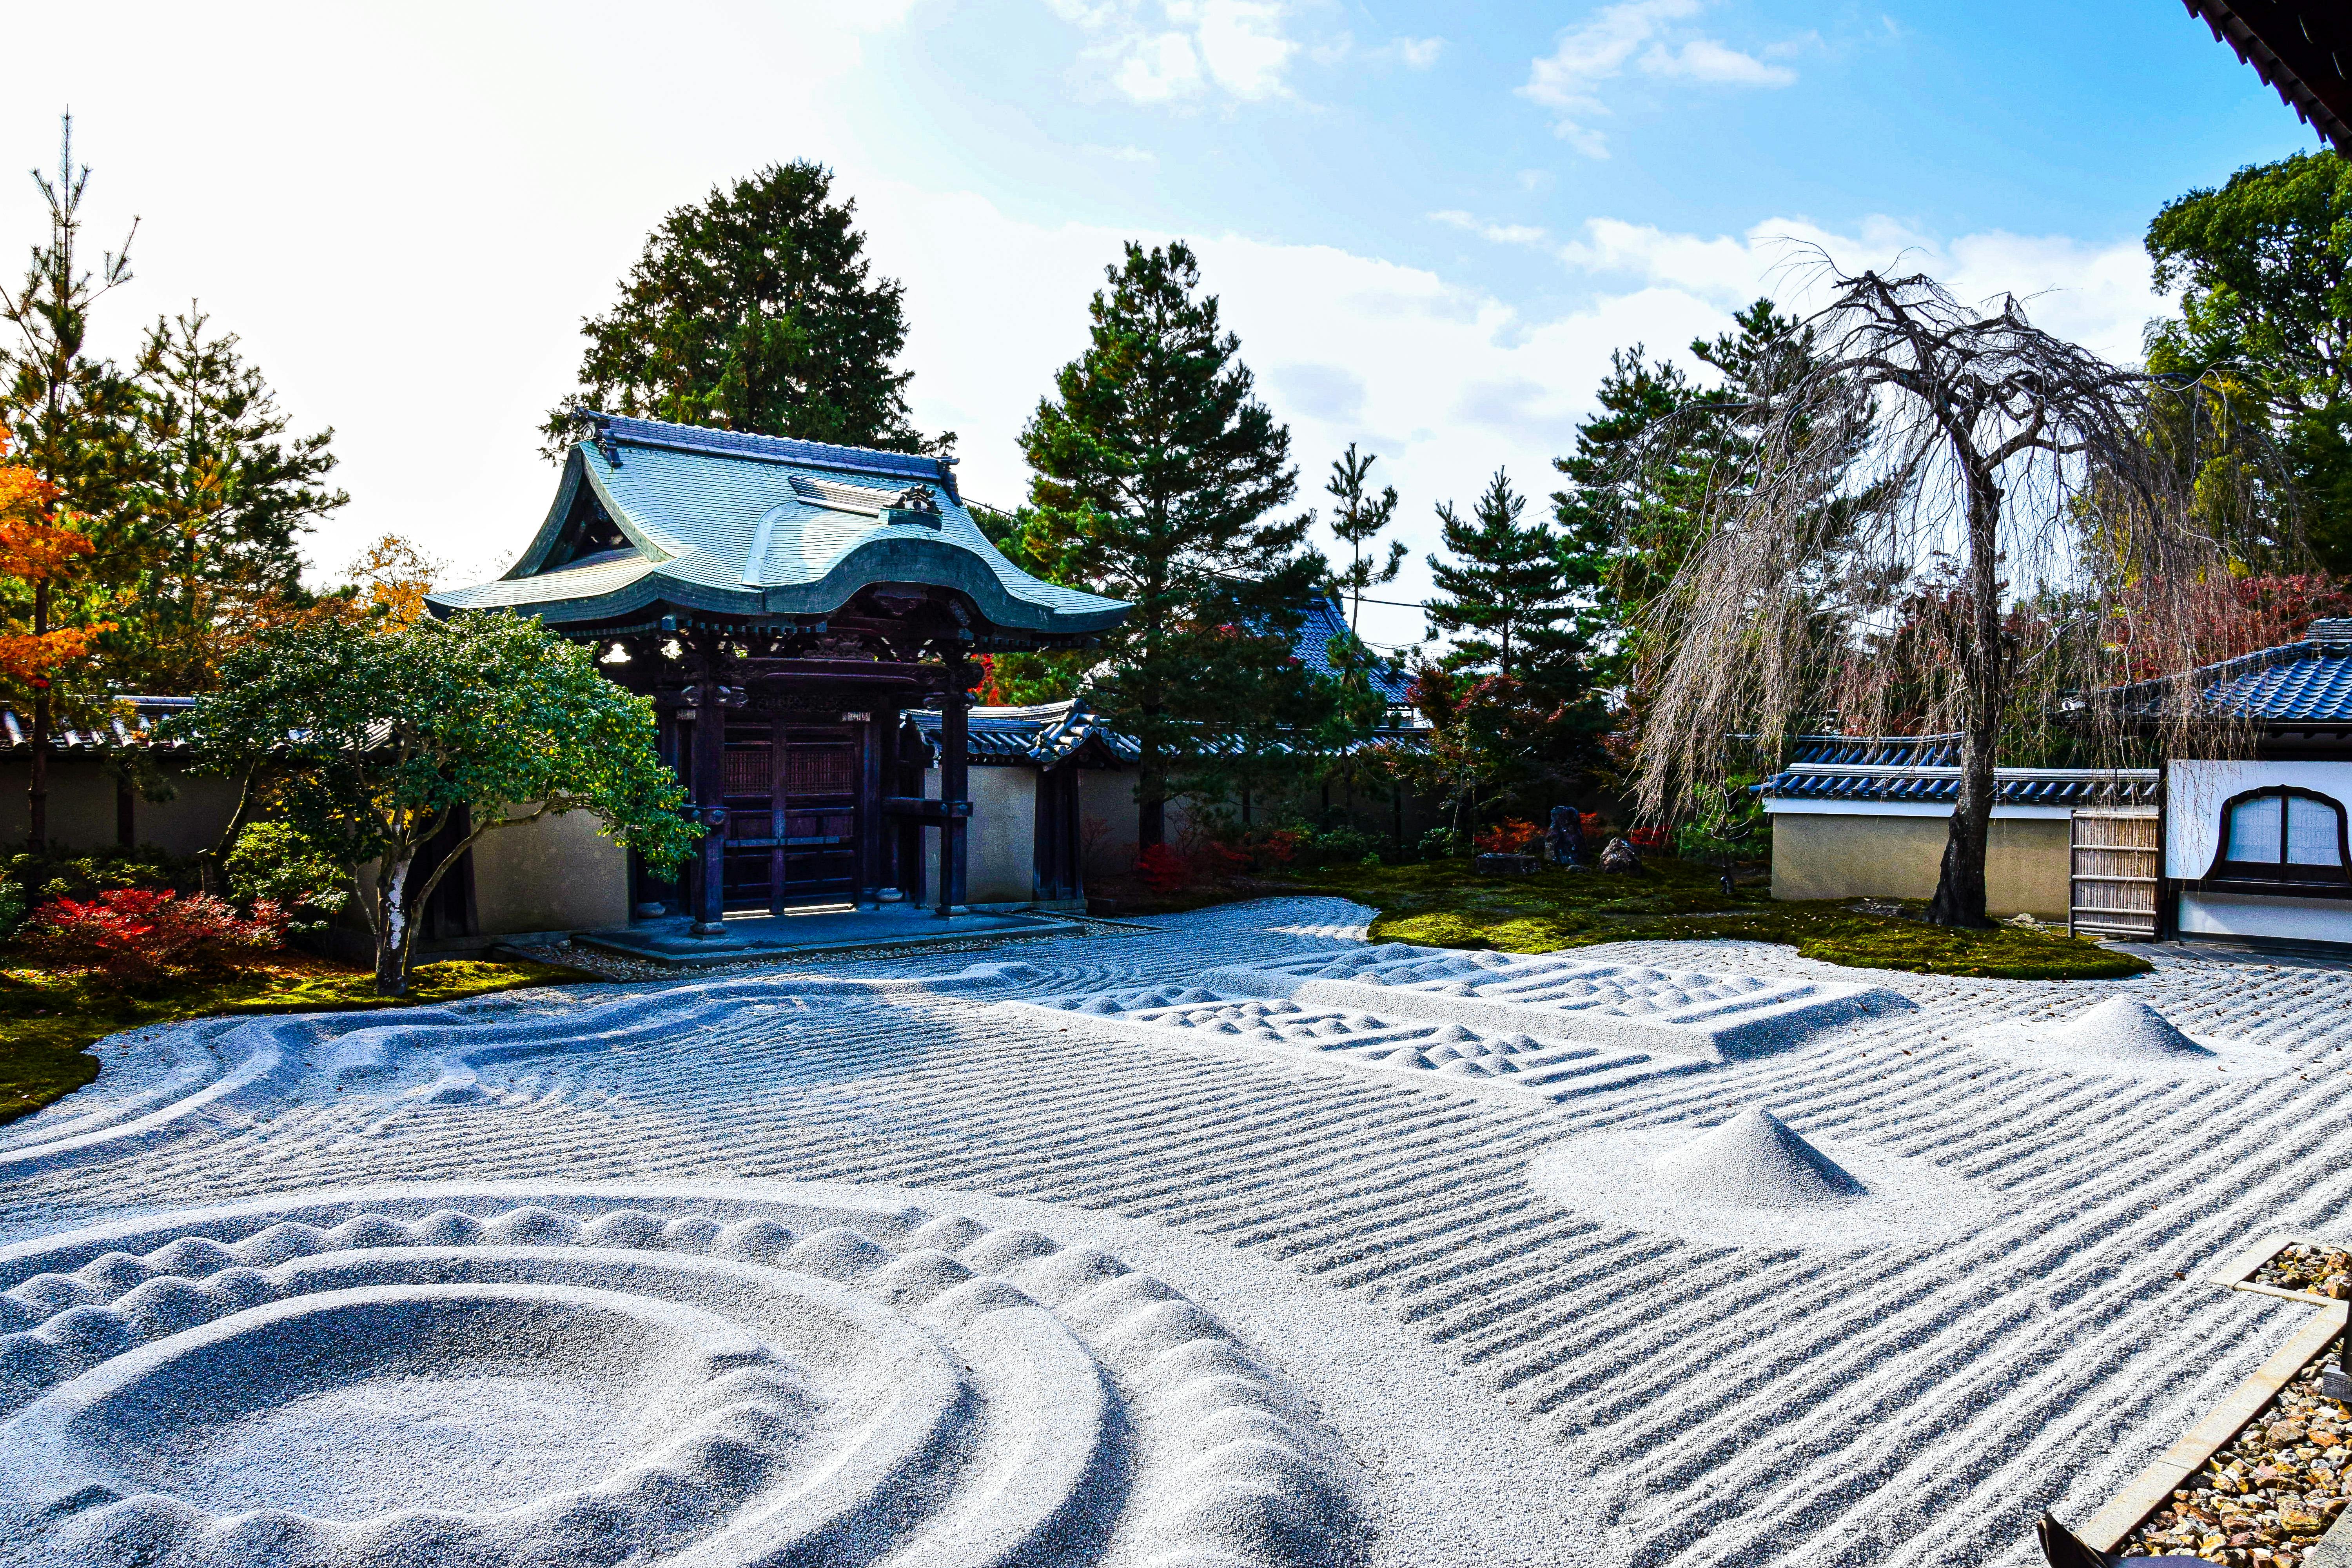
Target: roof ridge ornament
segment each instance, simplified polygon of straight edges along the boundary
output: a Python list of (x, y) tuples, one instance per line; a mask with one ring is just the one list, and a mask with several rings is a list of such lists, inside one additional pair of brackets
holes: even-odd
[(622, 467), (618, 444), (612, 433), (610, 416), (583, 405), (574, 405), (573, 417), (586, 424), (591, 431), (590, 437), (609, 466), (617, 468)]

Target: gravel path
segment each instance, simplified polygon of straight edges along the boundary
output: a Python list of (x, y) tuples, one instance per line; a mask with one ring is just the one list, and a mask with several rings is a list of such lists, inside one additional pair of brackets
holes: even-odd
[[(819, 1184), (1097, 1244), (1194, 1300), (1291, 1380), (1363, 1468), (1370, 1561), (1383, 1563), (2027, 1564), (2036, 1511), (2079, 1521), (2263, 1359), (2308, 1308), (2197, 1284), (2200, 1271), (2267, 1230), (2347, 1230), (2352, 975), (2335, 964), (2149, 951), (2158, 971), (2126, 983), (2011, 983), (1843, 971), (1757, 943), (1630, 943), (1578, 954), (1594, 962), (1884, 985), (1917, 1005), (1840, 1024), (1773, 1053), (1551, 1099), (1378, 1079), (1312, 1060), (1212, 1051), (1070, 1025), (1016, 1001), (1193, 982), (1208, 969), (1349, 950), (1370, 913), (1335, 900), (1280, 900), (1158, 920), (1153, 932), (823, 966), (792, 973), (523, 994), (442, 1010), (455, 1041), (474, 1023), (545, 1026), (541, 1044), (480, 1060), (402, 1044), (367, 1070), (289, 1075), (183, 1118), (132, 1148), (31, 1154), (142, 1091), (142, 1113), (228, 1069), (239, 1047), (224, 1029), (177, 1029), (110, 1041), (99, 1085), (0, 1133), (0, 1239), (19, 1241), (123, 1212), (393, 1182)], [(1643, 1148), (1761, 1107), (1862, 1173), (1908, 1167), (1964, 1199), (1941, 1228), (1758, 1227), (1759, 1241), (1646, 1209), (1641, 1227), (1528, 1173), (1538, 1156), (1605, 1135)], [(2117, 994), (2145, 1001), (2198, 1040), (2232, 1039), (2291, 1059), (2292, 1069), (2254, 1078), (2198, 1058), (2170, 1076), (2070, 1054), (2054, 1026)], [(409, 1027), (341, 1018), (310, 1026), (313, 1057)], [(584, 1046), (567, 1022), (619, 1002), (637, 1021)], [(853, 984), (933, 979), (998, 959), (1020, 968), (971, 984)], [(1995, 1026), (2013, 1043), (1996, 1054), (1966, 1038)], [(2019, 1034), (2050, 1040), (2041, 1064), (2013, 1048)]]

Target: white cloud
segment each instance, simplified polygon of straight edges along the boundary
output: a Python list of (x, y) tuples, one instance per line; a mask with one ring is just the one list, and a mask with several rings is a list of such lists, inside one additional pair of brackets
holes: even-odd
[(1432, 212), (1426, 216), (1433, 221), (1475, 234), (1494, 243), (1514, 245), (1533, 245), (1540, 243), (1547, 237), (1547, 231), (1541, 227), (1518, 225), (1497, 225), (1483, 223), (1467, 212), (1453, 209)]
[(1399, 37), (1387, 47), (1410, 68), (1425, 69), (1435, 64), (1444, 47), (1444, 40), (1440, 37), (1412, 38)]
[(1793, 84), (1797, 78), (1794, 70), (1730, 48), (1713, 39), (1693, 38), (1670, 50), (1664, 45), (1654, 45), (1642, 57), (1642, 67), (1648, 74), (1748, 86), (1782, 87)]
[(2137, 363), (2145, 322), (2168, 307), (2152, 287), (2146, 253), (2135, 240), (2096, 245), (2061, 236), (2026, 237), (1996, 230), (1946, 239), (1880, 215), (1840, 234), (1803, 220), (1769, 218), (1737, 237), (1680, 234), (1618, 220), (1588, 221), (1582, 237), (1561, 247), (1559, 255), (1571, 268), (1596, 280), (1621, 279), (1683, 292), (1727, 310), (1768, 293), (1800, 311), (1815, 301), (1822, 257), (1847, 270), (1925, 271), (1971, 304), (2015, 293), (2034, 323), (2122, 363)]
[(1047, 0), (1054, 12), (1093, 37), (1081, 55), (1082, 64), (1133, 102), (1150, 105), (1193, 100), (1213, 91), (1244, 101), (1282, 96), (1287, 70), (1300, 46), (1286, 33), (1286, 5), (1279, 0)]
[[(1588, 122), (1611, 112), (1599, 89), (1632, 66), (1651, 76), (1742, 86), (1783, 88), (1797, 80), (1794, 70), (1692, 32), (1685, 26), (1702, 11), (1706, 0), (1620, 0), (1558, 36), (1553, 54), (1531, 61), (1529, 79), (1519, 93), (1554, 110), (1556, 133), (1590, 157), (1607, 156), (1606, 138)], [(1789, 46), (1777, 46), (1764, 52), (1777, 56), (1790, 52)]]

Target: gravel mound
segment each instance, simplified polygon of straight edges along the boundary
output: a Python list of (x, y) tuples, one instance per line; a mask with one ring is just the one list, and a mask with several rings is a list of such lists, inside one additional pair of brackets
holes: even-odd
[(1714, 1204), (1785, 1209), (1845, 1202), (1867, 1194), (1864, 1184), (1807, 1142), (1768, 1110), (1757, 1106), (1740, 1113), (1654, 1162), (1660, 1184), (1688, 1197)]
[(2120, 995), (2102, 1003), (2052, 1032), (2052, 1042), (2079, 1054), (2125, 1061), (2166, 1061), (2180, 1058), (2212, 1058), (2219, 1053), (2192, 1040), (2147, 1003)]

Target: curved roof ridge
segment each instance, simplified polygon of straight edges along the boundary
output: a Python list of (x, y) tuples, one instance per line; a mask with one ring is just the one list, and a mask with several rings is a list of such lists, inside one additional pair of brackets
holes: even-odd
[(895, 478), (928, 479), (943, 484), (955, 496), (954, 459), (667, 422), (628, 416), (606, 415), (593, 410), (586, 412), (601, 441), (775, 460)]

